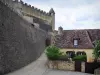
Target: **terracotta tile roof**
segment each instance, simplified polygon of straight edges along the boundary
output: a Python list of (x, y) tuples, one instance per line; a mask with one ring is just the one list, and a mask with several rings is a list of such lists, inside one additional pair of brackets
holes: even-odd
[(62, 48), (75, 48), (74, 45), (74, 39), (78, 39), (78, 47), (75, 49), (92, 49), (93, 47), (93, 41), (98, 40), (100, 40), (100, 29), (88, 29), (86, 30), (65, 30), (63, 31), (63, 35), (55, 35), (55, 41), (54, 42), (56, 43), (54, 43), (57, 47)]

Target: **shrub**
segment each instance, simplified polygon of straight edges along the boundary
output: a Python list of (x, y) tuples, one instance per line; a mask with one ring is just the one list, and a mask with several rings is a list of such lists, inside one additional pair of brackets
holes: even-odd
[(87, 56), (85, 55), (80, 55), (73, 57), (73, 61), (87, 61)]
[(95, 43), (94, 51), (93, 52), (94, 56), (96, 59), (100, 58), (100, 40), (97, 40)]
[(49, 46), (46, 48), (46, 52), (45, 52), (48, 58), (48, 59), (55, 60), (60, 59), (58, 58), (62, 56), (62, 52), (60, 52), (60, 49), (54, 46)]
[(69, 61), (68, 56), (66, 55), (64, 56), (59, 57), (58, 61), (59, 60), (66, 61)]

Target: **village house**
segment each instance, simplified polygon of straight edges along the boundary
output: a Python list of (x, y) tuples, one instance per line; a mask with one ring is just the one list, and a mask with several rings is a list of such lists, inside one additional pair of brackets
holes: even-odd
[(54, 45), (61, 49), (62, 50), (60, 51), (65, 53), (73, 51), (78, 54), (78, 53), (82, 54), (86, 54), (87, 56), (87, 61), (91, 61), (90, 60), (92, 61), (93, 58), (94, 60), (93, 55), (93, 50), (95, 45), (95, 41), (98, 40), (100, 40), (100, 29), (90, 29), (76, 30), (63, 30), (63, 28), (61, 27), (59, 27), (57, 32), (56, 30), (54, 34), (55, 35), (54, 38), (54, 42), (53, 40)]

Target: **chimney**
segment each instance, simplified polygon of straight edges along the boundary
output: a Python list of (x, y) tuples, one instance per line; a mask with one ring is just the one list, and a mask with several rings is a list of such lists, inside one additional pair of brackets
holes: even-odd
[(58, 29), (58, 35), (63, 35), (63, 28), (60, 26)]

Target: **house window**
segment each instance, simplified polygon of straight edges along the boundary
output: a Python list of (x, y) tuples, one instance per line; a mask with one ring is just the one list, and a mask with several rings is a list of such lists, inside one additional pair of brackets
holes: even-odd
[(86, 52), (82, 51), (83, 52), (79, 51), (75, 54), (78, 56), (79, 55), (86, 55)]
[(74, 47), (77, 47), (78, 45), (78, 40), (74, 40)]
[(69, 58), (73, 58), (75, 55), (75, 51), (67, 51), (66, 54), (67, 54)]

